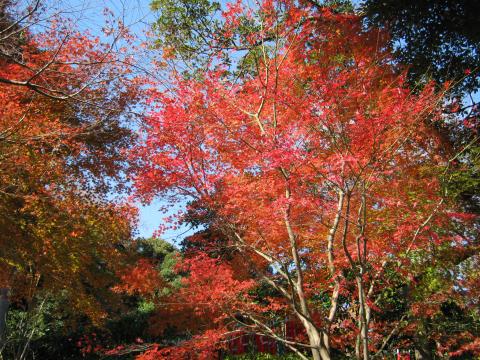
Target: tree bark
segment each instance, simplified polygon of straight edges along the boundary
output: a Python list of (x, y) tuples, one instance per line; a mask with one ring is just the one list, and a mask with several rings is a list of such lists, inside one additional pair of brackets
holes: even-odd
[[(296, 312), (300, 320), (305, 327), (311, 348), (312, 356), (314, 360), (330, 360), (329, 349), (326, 348), (322, 339), (324, 334), (318, 330), (312, 321), (311, 316), (306, 297), (304, 292), (303, 271), (297, 244), (297, 237), (294, 232), (290, 222), (290, 207), (287, 207), (284, 220), (291, 248), (292, 256), (295, 267), (297, 277), (293, 290), (297, 293), (292, 295), (292, 300), (296, 296), (298, 299), (300, 307)], [(287, 187), (285, 196), (287, 200), (290, 198), (290, 189)], [(282, 171), (286, 179), (285, 172)]]
[(0, 291), (0, 345), (2, 345), (5, 339), (6, 327), (6, 321), (8, 310), (10, 303), (8, 297), (8, 292), (9, 292), (8, 288), (1, 288)]
[(358, 290), (359, 304), (359, 311), (360, 333), (362, 345), (363, 360), (369, 360), (368, 339), (368, 325), (367, 320), (366, 309), (365, 294), (363, 286), (363, 280), (361, 275), (356, 277)]

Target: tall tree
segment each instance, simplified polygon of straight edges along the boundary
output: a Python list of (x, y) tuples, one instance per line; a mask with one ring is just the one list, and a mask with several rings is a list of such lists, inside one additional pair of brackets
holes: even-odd
[[(196, 205), (216, 213), (209, 225), (224, 237), (225, 245), (237, 249), (255, 281), (267, 283), (282, 300), (267, 304), (254, 304), (248, 294), (255, 286), (250, 279), (238, 277), (231, 264), (206, 258), (204, 254), (189, 262), (191, 296), (215, 318), (217, 330), (193, 339), (202, 344), (206, 336), (219, 341), (225, 332), (242, 330), (262, 333), (284, 343), (302, 359), (309, 351), (314, 359), (330, 359), (334, 350), (365, 359), (384, 348), (384, 339), (390, 339), (396, 324), (385, 322), (375, 314), (381, 291), (391, 280), (383, 274), (395, 266), (403, 278), (414, 278), (440, 247), (460, 252), (474, 240), (467, 234), (455, 234), (453, 222), (467, 223), (472, 216), (461, 214), (444, 191), (436, 175), (448, 169), (449, 153), (440, 146), (441, 140), (430, 127), (440, 116), (439, 105), (442, 101), (430, 85), (416, 95), (407, 88), (405, 75), (399, 75), (393, 65), (385, 34), (378, 30), (362, 31), (362, 19), (353, 15), (335, 13), (328, 8), (283, 2), (263, 2), (259, 9), (249, 9), (241, 2), (229, 5), (223, 13), (223, 30), (238, 46), (224, 49), (233, 59), (237, 51), (246, 51), (252, 65), (248, 72), (228, 72), (219, 55), (199, 79), (174, 77), (176, 89), (154, 95), (158, 110), (146, 121), (144, 143), (134, 151), (143, 161), (136, 179), (137, 194), (146, 201), (157, 195), (194, 200)], [(305, 339), (288, 339), (266, 314), (271, 306), (284, 310), (303, 327)], [(237, 35), (244, 19), (253, 24), (248, 35)], [(144, 358), (155, 357), (155, 352), (149, 352)], [(208, 283), (212, 290), (201, 293)]]
[(138, 102), (140, 81), (133, 72), (127, 57), (114, 49), (122, 37), (128, 39), (127, 30), (119, 28), (112, 43), (105, 43), (73, 26), (74, 24), (61, 14), (50, 14), (42, 2), (36, 1), (22, 9), (23, 2), (0, 1), (0, 96), (2, 103), (0, 114), (0, 286), (9, 289), (12, 302), (27, 308), (33, 307), (40, 294), (66, 294), (70, 300), (70, 305), (98, 322), (105, 317), (105, 307), (112, 295), (107, 289), (113, 284), (116, 269), (121, 263), (122, 256), (119, 245), (130, 240), (135, 213), (130, 207), (109, 200), (112, 191), (124, 189), (128, 166), (124, 152), (136, 138), (129, 125), (134, 115), (132, 109)]

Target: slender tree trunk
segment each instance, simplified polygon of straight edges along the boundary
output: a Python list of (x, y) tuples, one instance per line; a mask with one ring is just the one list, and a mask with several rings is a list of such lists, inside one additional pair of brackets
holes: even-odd
[[(361, 360), (361, 330), (360, 331), (356, 338), (355, 351), (355, 356), (357, 360)], [(361, 324), (358, 324), (359, 328), (361, 329)]]
[(3, 343), (5, 339), (6, 327), (6, 321), (8, 310), (10, 303), (8, 297), (8, 288), (1, 288), (0, 291), (0, 348)]
[(329, 360), (331, 359), (329, 350), (328, 350), (323, 341), (324, 333), (319, 331), (314, 325), (305, 319), (301, 319), (307, 334), (311, 348), (312, 358), (315, 360)]
[(366, 309), (365, 294), (363, 286), (363, 280), (361, 275), (356, 277), (358, 290), (359, 304), (359, 316), (360, 330), (360, 334), (362, 345), (363, 360), (369, 360), (368, 339), (368, 327)]
[[(357, 268), (356, 280), (357, 284), (359, 304), (358, 322), (359, 332), (356, 341), (356, 355), (357, 359), (369, 360), (368, 335), (371, 312), (370, 308), (366, 302), (366, 296), (370, 296), (371, 287), (366, 295), (365, 293), (364, 282), (365, 265), (367, 261), (367, 244), (365, 236), (366, 222), (367, 221), (366, 194), (365, 183), (362, 181), (361, 202), (358, 210), (357, 225), (358, 232), (356, 237), (357, 257), (357, 263), (354, 262), (345, 245), (344, 248), (353, 269)], [(362, 241), (363, 243), (363, 250), (362, 247)]]
[(315, 347), (312, 347), (312, 356), (314, 360), (323, 360), (327, 359), (323, 357), (320, 352), (320, 336), (316, 330), (310, 325), (309, 324), (306, 328), (309, 339), (310, 345)]
[[(325, 346), (323, 342), (323, 332), (319, 331), (312, 321), (311, 316), (304, 291), (304, 284), (303, 271), (297, 243), (297, 237), (294, 232), (290, 220), (290, 208), (289, 206), (285, 212), (285, 224), (291, 248), (293, 262), (294, 262), (296, 273), (296, 280), (293, 289), (296, 294), (292, 294), (292, 299), (296, 297), (298, 298), (299, 306), (296, 310), (300, 320), (305, 327), (311, 348), (312, 356), (314, 360), (330, 360), (329, 350)], [(290, 190), (287, 185), (285, 197), (288, 199), (290, 198)], [(287, 181), (288, 178), (284, 170), (281, 170)]]
[(329, 311), (327, 330), (323, 335), (323, 343), (329, 353), (330, 351), (330, 339), (329, 335), (330, 331), (330, 327), (335, 317), (338, 305), (338, 299), (340, 291), (340, 281), (339, 277), (335, 273), (336, 270), (334, 261), (335, 259), (334, 250), (334, 246), (335, 236), (337, 232), (341, 217), (344, 201), (344, 192), (339, 190), (339, 195), (336, 214), (332, 225), (329, 231), (327, 238), (328, 269), (329, 269), (330, 276), (334, 282), (334, 289), (332, 294), (330, 310)]

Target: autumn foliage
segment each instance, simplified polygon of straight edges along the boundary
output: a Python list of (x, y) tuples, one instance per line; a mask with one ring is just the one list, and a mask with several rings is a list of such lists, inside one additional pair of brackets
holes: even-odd
[[(11, 22), (2, 26), (2, 40), (0, 46), (0, 98), (2, 105), (0, 112), (0, 245), (2, 252), (0, 263), (0, 287), (9, 289), (12, 302), (30, 303), (39, 294), (67, 294), (73, 308), (81, 309), (97, 323), (106, 317), (104, 306), (111, 294), (108, 290), (114, 280), (112, 275), (121, 264), (122, 256), (118, 246), (130, 240), (136, 210), (125, 204), (115, 203), (106, 199), (110, 191), (123, 188), (125, 174), (128, 168), (125, 161), (125, 150), (135, 137), (126, 122), (131, 116), (131, 108), (138, 100), (140, 81), (132, 75), (129, 66), (122, 64), (110, 45), (87, 33), (74, 28), (67, 18), (51, 17), (45, 31), (34, 31), (21, 21), (43, 23), (45, 15), (31, 7), (30, 15), (19, 19), (7, 17), (8, 3), (1, 2), (2, 20)], [(92, 295), (91, 287), (103, 289), (104, 302)]]
[[(84, 357), (133, 355), (140, 360), (217, 359), (254, 348), (259, 352), (287, 351), (300, 359), (382, 358), (394, 349), (413, 349), (423, 357), (472, 357), (480, 355), (478, 217), (473, 206), (478, 197), (468, 192), (478, 186), (475, 170), (477, 109), (472, 105), (468, 117), (459, 121), (460, 101), (445, 96), (456, 84), (425, 81), (412, 88), (407, 69), (395, 61), (387, 29), (367, 27), (362, 17), (346, 8), (345, 2), (266, 0), (253, 5), (240, 0), (222, 5), (205, 1), (153, 1), (152, 9), (161, 12), (152, 32), (160, 37), (142, 47), (122, 21), (107, 22), (97, 37), (60, 14), (52, 14), (37, 0), (21, 11), (19, 2), (0, 1), (0, 286), (0, 356), (21, 351), (14, 359), (24, 360), (39, 325), (48, 334), (51, 318), (57, 319), (64, 333), (76, 325), (78, 332), (66, 344)], [(158, 198), (167, 212), (186, 206), (161, 227), (174, 229), (186, 223), (197, 230), (188, 234), (178, 248), (158, 238), (134, 239), (138, 203), (147, 204)], [(25, 325), (25, 340), (5, 341), (9, 305)], [(463, 139), (447, 139), (444, 124), (460, 126), (455, 136), (467, 133), (473, 137), (462, 149)], [(145, 65), (142, 51), (156, 51), (151, 65)]]
[[(387, 321), (382, 315), (388, 309), (379, 307), (383, 289), (402, 283), (413, 293), (424, 266), (432, 264), (434, 253), (441, 249), (460, 250), (472, 240), (455, 232), (455, 223), (467, 225), (470, 215), (458, 211), (442, 187), (439, 176), (448, 169), (451, 154), (444, 150), (440, 136), (435, 135), (434, 124), (441, 119), (442, 96), (429, 86), (415, 93), (407, 88), (404, 75), (392, 66), (385, 34), (376, 30), (363, 31), (359, 17), (346, 14), (335, 14), (330, 10), (284, 2), (264, 2), (259, 10), (260, 31), (239, 39), (240, 47), (249, 47), (255, 67), (238, 77), (216, 61), (197, 79), (174, 76), (175, 89), (156, 93), (152, 99), (157, 105), (144, 127), (146, 139), (134, 152), (143, 162), (136, 178), (137, 195), (146, 200), (159, 195), (188, 199), (216, 213), (209, 223), (210, 230), (223, 234), (228, 246), (241, 253), (254, 281), (269, 285), (276, 294), (267, 303), (255, 307), (252, 298), (244, 295), (244, 285), (229, 284), (230, 270), (206, 265), (203, 253), (197, 260), (202, 266), (191, 267), (186, 289), (191, 289), (193, 299), (215, 315), (217, 329), (232, 331), (239, 329), (263, 333), (283, 343), (302, 359), (309, 350), (314, 359), (330, 359), (334, 350), (366, 359), (384, 348), (392, 335), (402, 329), (405, 318)], [(304, 328), (304, 337), (290, 341), (284, 337), (270, 314), (273, 308), (286, 309), (286, 316), (295, 318)], [(254, 17), (244, 4), (238, 2), (222, 14), (232, 39), (242, 20)], [(226, 298), (234, 315), (221, 310)], [(407, 330), (415, 334), (418, 325), (412, 320)], [(220, 269), (227, 278), (216, 280)], [(197, 288), (208, 281), (209, 290)], [(208, 261), (223, 261), (221, 257)]]

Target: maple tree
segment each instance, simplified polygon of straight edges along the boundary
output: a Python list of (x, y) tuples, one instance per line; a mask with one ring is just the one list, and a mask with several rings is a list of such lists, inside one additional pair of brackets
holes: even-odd
[[(415, 95), (408, 89), (405, 78), (392, 64), (387, 35), (378, 30), (363, 31), (360, 17), (350, 14), (334, 13), (329, 8), (283, 1), (262, 3), (259, 9), (248, 9), (241, 1), (228, 5), (223, 17), (220, 45), (213, 39), (211, 49), (223, 49), (210, 62), (209, 69), (196, 77), (185, 78), (174, 73), (175, 89), (153, 94), (156, 109), (145, 123), (145, 142), (132, 153), (143, 161), (136, 178), (137, 193), (145, 202), (162, 195), (173, 199), (189, 199), (216, 215), (209, 220), (209, 228), (222, 235), (223, 246), (236, 249), (250, 277), (238, 276), (230, 259), (206, 257), (202, 252), (187, 261), (189, 271), (184, 290), (213, 321), (213, 328), (192, 338), (200, 350), (206, 343), (212, 345), (236, 331), (259, 332), (283, 343), (303, 359), (307, 351), (316, 359), (330, 359), (334, 351), (365, 359), (381, 353), (402, 327), (408, 313), (393, 321), (382, 320), (382, 291), (398, 282), (416, 288), (415, 279), (424, 275), (424, 267), (434, 262), (434, 254), (441, 249), (456, 253), (475, 246), (475, 235), (455, 232), (455, 223), (466, 227), (475, 216), (459, 210), (438, 178), (449, 169), (452, 154), (442, 147), (442, 140), (431, 125), (441, 118), (440, 106), (443, 100), (429, 85)], [(267, 315), (273, 311), (294, 318), (305, 330), (299, 338), (287, 339), (278, 325)], [(222, 64), (223, 52), (246, 51), (251, 64), (247, 72), (231, 72)], [(276, 293), (264, 303), (254, 302), (250, 291), (264, 283)], [(188, 346), (178, 350), (151, 350), (143, 358), (167, 357), (182, 358)], [(436, 313), (443, 301), (438, 297), (429, 311)], [(248, 34), (242, 33), (244, 21), (253, 24)], [(229, 35), (236, 47), (222, 46)], [(408, 332), (418, 328), (418, 323), (410, 320)], [(427, 311), (409, 304), (409, 311)]]

